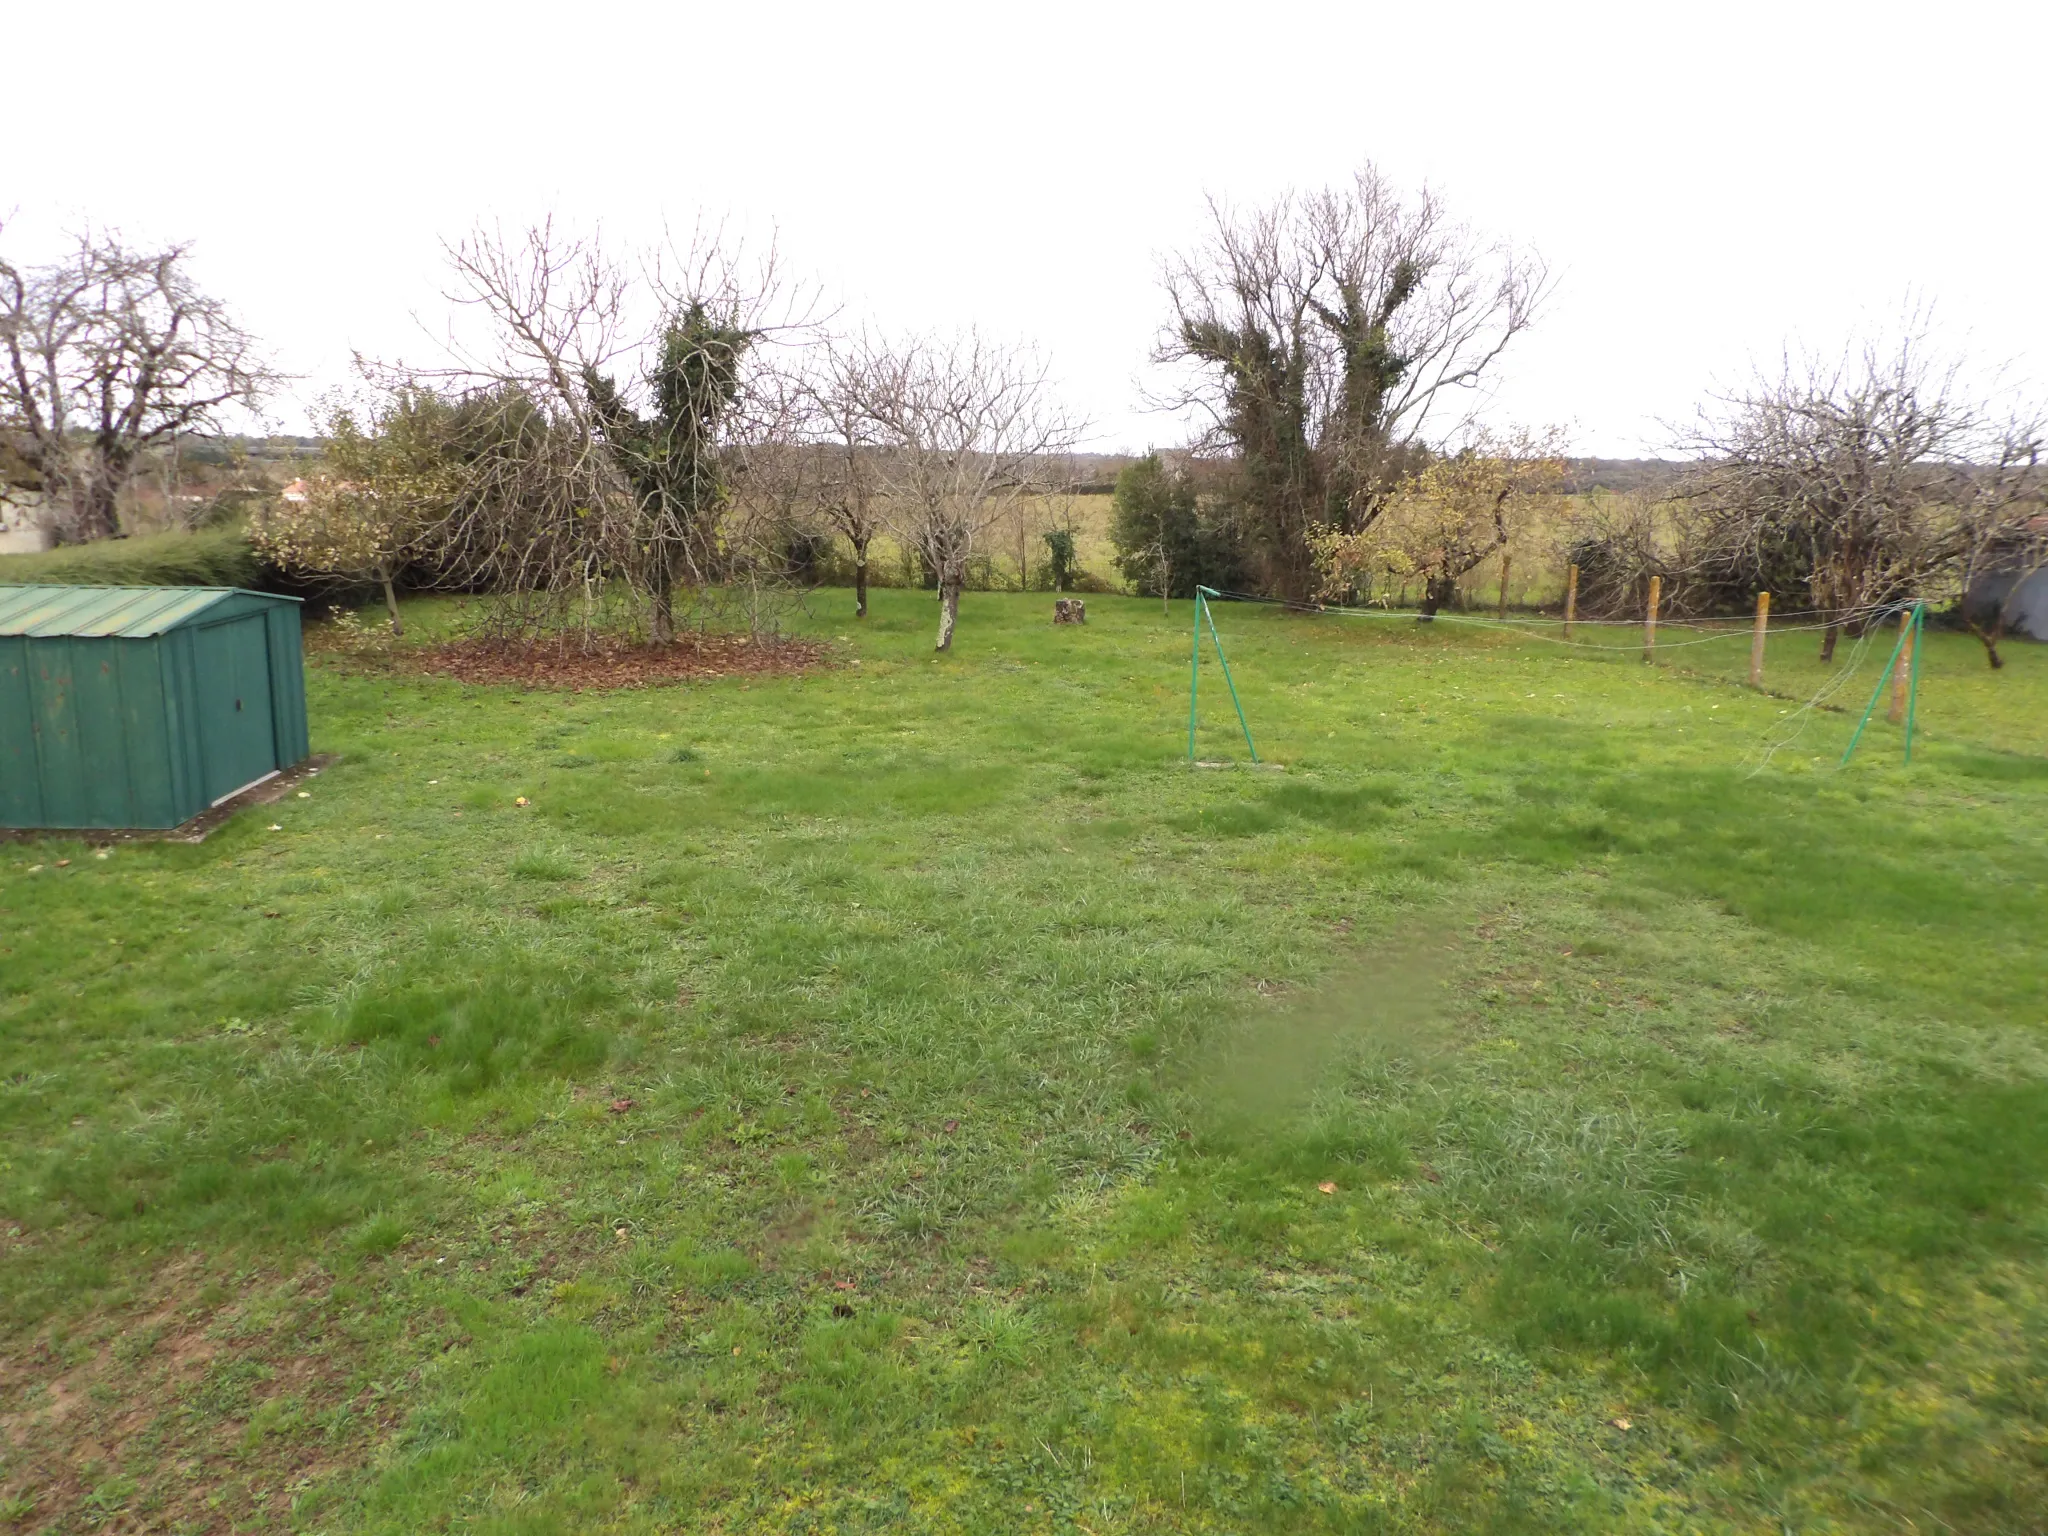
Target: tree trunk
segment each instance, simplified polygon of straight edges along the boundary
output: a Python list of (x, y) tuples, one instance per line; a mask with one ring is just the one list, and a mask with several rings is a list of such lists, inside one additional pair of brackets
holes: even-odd
[(964, 573), (955, 562), (949, 562), (940, 577), (939, 586), (941, 613), (936, 652), (949, 652), (957, 619), (959, 601), (964, 580)]
[(391, 572), (387, 569), (379, 573), (382, 591), (389, 615), (391, 632), (394, 637), (402, 637), (404, 632)]
[(864, 619), (867, 615), (867, 597), (868, 581), (867, 558), (867, 539), (855, 541), (856, 581), (856, 619)]
[(117, 508), (117, 491), (115, 483), (94, 475), (74, 491), (68, 517), (60, 520), (55, 529), (57, 543), (83, 543), (118, 537), (120, 532)]
[(1819, 659), (1824, 664), (1832, 662), (1840, 630), (1839, 623), (1831, 620), (1823, 628), (1820, 646)]
[(1456, 578), (1448, 576), (1432, 576), (1426, 582), (1418, 622), (1431, 622), (1439, 609), (1455, 602), (1457, 589)]
[(2004, 616), (2002, 612), (1988, 627), (1966, 619), (1966, 625), (1985, 647), (1989, 666), (1995, 670), (2002, 668), (2003, 661), (1997, 649), (2004, 632)]
[(665, 546), (656, 550), (651, 570), (652, 600), (652, 637), (655, 644), (663, 646), (671, 644), (674, 639), (673, 594), (674, 579), (670, 553)]

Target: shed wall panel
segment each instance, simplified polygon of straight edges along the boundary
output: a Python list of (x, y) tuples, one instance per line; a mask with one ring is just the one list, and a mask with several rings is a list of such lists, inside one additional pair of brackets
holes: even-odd
[(278, 762), (280, 768), (295, 765), (310, 755), (309, 725), (305, 697), (301, 612), (296, 606), (272, 605), (267, 615), (273, 695), (273, 714)]
[(197, 691), (193, 649), (193, 632), (187, 628), (165, 635), (158, 643), (164, 695), (164, 709), (169, 766), (170, 794), (182, 820), (205, 809), (204, 770), (198, 727)]
[(151, 828), (173, 827), (189, 815), (174, 795), (171, 774), (171, 746), (166, 722), (161, 660), (162, 641), (117, 640), (109, 642), (116, 651), (128, 769), (126, 786), (129, 820), (117, 825)]
[(268, 628), (261, 615), (253, 615), (201, 627), (195, 632), (194, 651), (198, 672), (201, 741), (205, 770), (205, 792), (209, 803), (228, 796), (279, 768), (272, 704), (273, 676), (269, 657)]
[(63, 827), (82, 826), (84, 767), (73, 710), (73, 641), (68, 637), (39, 639), (31, 651), (30, 679), (37, 755), (43, 792), (45, 824)]
[(135, 825), (129, 804), (130, 760), (125, 733), (125, 715), (113, 639), (73, 638), (68, 643), (71, 650), (71, 692), (68, 708), (80, 766), (75, 815), (66, 825), (80, 827)]
[(31, 826), (44, 825), (40, 770), (36, 751), (34, 710), (30, 686), (28, 641), (19, 637), (0, 637), (0, 826)]

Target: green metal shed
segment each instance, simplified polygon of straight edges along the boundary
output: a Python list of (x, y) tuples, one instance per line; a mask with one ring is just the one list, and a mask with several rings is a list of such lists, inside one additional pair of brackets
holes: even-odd
[(0, 586), (0, 828), (172, 828), (309, 755), (298, 600), (236, 589)]

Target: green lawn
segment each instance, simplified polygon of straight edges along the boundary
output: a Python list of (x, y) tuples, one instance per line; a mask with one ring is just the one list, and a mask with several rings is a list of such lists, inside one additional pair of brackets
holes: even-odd
[(328, 654), (311, 671), (315, 749), (342, 755), (301, 797), (243, 814), (202, 846), (0, 845), (0, 1510), (24, 1530), (634, 1531), (2040, 1531), (2048, 1521), (2048, 648), (2020, 646), (1995, 678), (1969, 639), (1934, 637), (1913, 765), (1881, 716), (1847, 771), (1834, 769), (1854, 714), (1795, 711), (1822, 675), (1781, 638), (1767, 695), (1737, 686), (1746, 639), (1639, 660), (1458, 626), (1217, 609), (1261, 755), (1284, 768), (1250, 769), (1214, 669), (1204, 679), (1203, 770), (1185, 767), (1187, 605), (1093, 597), (1085, 630), (1049, 626), (1050, 598), (968, 594), (956, 654), (932, 660), (930, 596), (881, 590), (863, 627), (827, 592), (800, 626), (835, 639), (844, 665), (808, 677), (581, 696), (473, 688)]

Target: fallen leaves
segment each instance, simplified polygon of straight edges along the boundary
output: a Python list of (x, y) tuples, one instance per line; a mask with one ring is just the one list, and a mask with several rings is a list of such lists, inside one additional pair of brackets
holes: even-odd
[(667, 646), (617, 644), (589, 649), (515, 646), (474, 640), (455, 642), (436, 648), (422, 660), (423, 670), (474, 684), (508, 684), (552, 689), (601, 690), (655, 686), (734, 675), (769, 675), (795, 673), (826, 664), (830, 648), (815, 641), (727, 634), (690, 634)]

